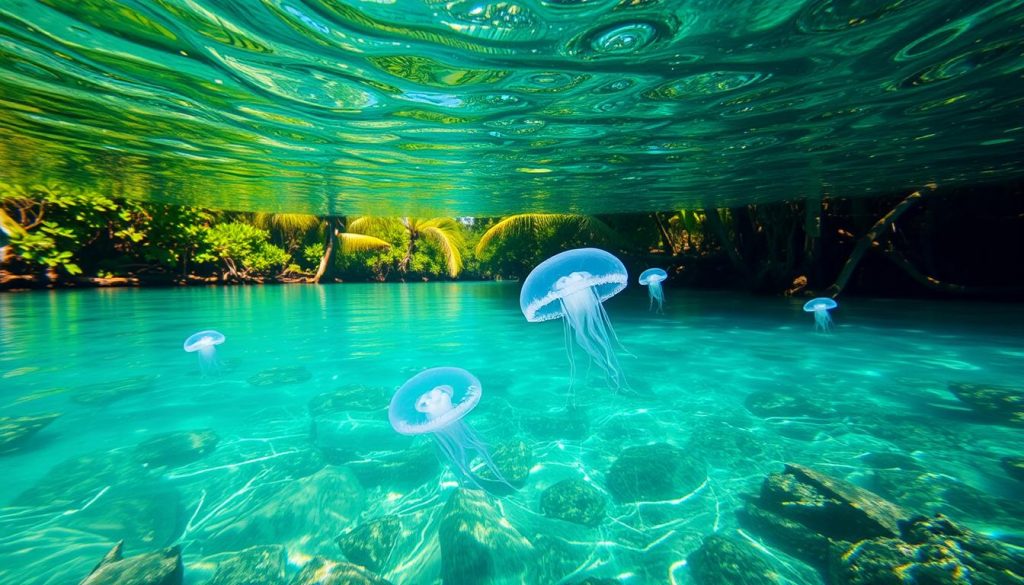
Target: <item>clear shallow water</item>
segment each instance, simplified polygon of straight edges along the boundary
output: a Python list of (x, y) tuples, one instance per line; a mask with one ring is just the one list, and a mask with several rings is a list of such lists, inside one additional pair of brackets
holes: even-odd
[(61, 180), (131, 197), (233, 209), (307, 211), (323, 214), (397, 214), (496, 215), (528, 211), (616, 212), (746, 203), (813, 195), (852, 196), (914, 188), (933, 182), (946, 186), (1016, 178), (1022, 174), (1022, 1), (952, 2), (945, 0), (814, 0), (648, 1), (524, 0), (518, 2), (274, 0), (246, 4), (208, 0), (9, 0), (0, 7), (0, 164), (5, 182), (28, 183)]
[[(622, 343), (635, 357), (622, 357), (626, 376), (643, 397), (613, 396), (597, 373), (576, 385), (580, 414), (569, 418), (564, 411), (569, 380), (560, 322), (527, 324), (519, 311), (516, 283), (289, 286), (62, 292), (0, 295), (0, 396), (4, 416), (62, 413), (18, 452), (3, 456), (4, 481), (0, 486), (0, 581), (61, 584), (82, 579), (117, 538), (125, 538), (128, 555), (177, 542), (184, 546), (187, 583), (204, 583), (218, 554), (256, 544), (284, 544), (294, 569), (313, 554), (343, 559), (334, 538), (356, 524), (392, 513), (401, 519), (402, 533), (381, 574), (395, 583), (435, 583), (441, 569), (438, 518), (456, 483), (425, 440), (396, 436), (387, 425), (385, 406), (392, 391), (427, 366), (454, 365), (471, 370), (483, 382), (483, 400), (467, 419), (489, 444), (522, 441), (529, 451), (527, 484), (499, 502), (500, 515), (523, 537), (534, 542), (552, 534), (569, 542), (571, 566), (535, 582), (618, 576), (627, 584), (691, 582), (683, 560), (713, 531), (735, 534), (741, 494), (756, 492), (764, 476), (794, 461), (878, 491), (906, 505), (934, 509), (990, 535), (1021, 535), (1024, 519), (1008, 500), (1020, 491), (998, 460), (1024, 452), (1021, 430), (977, 422), (946, 389), (949, 381), (1019, 386), (1024, 363), (1024, 310), (1020, 306), (861, 299), (842, 299), (832, 335), (817, 334), (800, 301), (667, 289), (666, 316), (649, 314), (644, 293), (633, 286), (606, 305)], [(665, 502), (618, 504), (607, 494), (606, 473), (624, 448), (657, 442), (680, 446), (706, 463), (706, 480), (687, 497)], [(595, 529), (546, 518), (538, 513), (540, 494), (558, 480), (581, 477), (605, 495), (607, 516)], [(211, 429), (220, 437), (216, 449), (192, 463), (146, 468), (132, 458), (137, 444), (167, 431)], [(228, 336), (218, 355), (224, 367), (220, 377), (202, 378), (195, 355), (182, 352), (181, 343), (191, 333), (211, 326)], [(743, 404), (752, 393), (769, 391), (805, 399), (808, 411), (781, 417), (757, 417)], [(352, 400), (370, 405), (312, 418), (308, 405), (315, 396), (356, 386)], [(788, 583), (818, 583), (815, 572), (778, 554), (772, 561)], [(918, 472), (874, 464), (878, 454), (897, 454), (919, 466)], [(85, 400), (98, 386), (130, 389), (114, 401)], [(293, 381), (252, 378), (272, 368), (286, 368)], [(56, 464), (81, 455), (91, 460), (46, 476)], [(324, 479), (324, 458), (342, 471)], [(542, 563), (524, 547), (521, 565)], [(407, 464), (400, 470), (379, 468), (382, 462)]]

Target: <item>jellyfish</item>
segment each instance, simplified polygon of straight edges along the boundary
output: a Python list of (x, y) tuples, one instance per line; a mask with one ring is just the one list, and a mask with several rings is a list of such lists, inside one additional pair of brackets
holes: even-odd
[(628, 389), (611, 341), (616, 338), (609, 318), (601, 303), (626, 288), (628, 275), (622, 262), (608, 252), (593, 247), (565, 251), (544, 261), (529, 274), (523, 285), (520, 297), (521, 309), (528, 321), (535, 322), (563, 318), (567, 352), (570, 363), (570, 379), (574, 378), (575, 364), (570, 336), (574, 335), (576, 342), (602, 371), (613, 388), (620, 392)]
[(667, 274), (663, 269), (657, 268), (649, 268), (641, 273), (639, 280), (639, 284), (648, 287), (650, 301), (649, 310), (653, 308), (656, 301), (657, 303), (657, 312), (663, 313), (664, 294), (661, 283), (667, 278)]
[(464, 369), (453, 367), (438, 367), (425, 370), (406, 381), (393, 396), (389, 408), (389, 420), (394, 430), (403, 435), (430, 434), (451, 463), (458, 476), (478, 488), (493, 488), (496, 482), (479, 477), (471, 468), (471, 452), (475, 452), (500, 484), (511, 487), (498, 470), (485, 445), (463, 419), (479, 402), (482, 392), (482, 386), (476, 377)]
[(827, 297), (819, 297), (811, 300), (804, 304), (803, 309), (806, 312), (813, 312), (815, 319), (815, 330), (821, 329), (824, 332), (830, 331), (832, 324), (832, 320), (828, 312), (838, 306), (835, 300)]
[(219, 332), (214, 330), (203, 330), (188, 337), (184, 343), (184, 350), (187, 352), (198, 352), (199, 359), (201, 370), (204, 375), (214, 373), (218, 366), (215, 356), (215, 346), (221, 344), (225, 341), (225, 336)]

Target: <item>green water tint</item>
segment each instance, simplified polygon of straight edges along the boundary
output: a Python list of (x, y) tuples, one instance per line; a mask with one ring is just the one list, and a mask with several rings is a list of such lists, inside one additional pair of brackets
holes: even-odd
[(946, 186), (1016, 177), (1021, 174), (1023, 1), (959, 2), (928, 0), (668, 2), (584, 1), (477, 2), (279, 1), (230, 5), (218, 1), (50, 1), (8, 3), (0, 8), (0, 129), (0, 159), (7, 183), (59, 180), (131, 197), (235, 209), (309, 211), (321, 214), (502, 214), (528, 211), (613, 212), (748, 203), (821, 194), (852, 196), (914, 188), (930, 182)]
[[(433, 583), (487, 559), (502, 582), (551, 583), (618, 577), (627, 585), (695, 583), (694, 575), (726, 577), (715, 558), (742, 558), (753, 574), (776, 574), (778, 583), (820, 584), (816, 571), (774, 549), (734, 548), (764, 536), (737, 523), (766, 478), (791, 461), (873, 490), (906, 509), (944, 513), (960, 526), (1019, 542), (1024, 516), (1017, 498), (1024, 441), (997, 386), (1019, 387), (1024, 347), (1021, 306), (846, 299), (834, 313), (834, 332), (819, 334), (799, 301), (673, 290), (664, 315), (650, 314), (645, 291), (635, 285), (606, 302), (618, 336), (635, 358), (623, 357), (622, 368), (639, 396), (617, 396), (598, 372), (576, 384), (578, 411), (563, 410), (569, 383), (561, 323), (526, 323), (517, 307), (518, 285), (490, 283), (255, 287), (158, 290), (99, 290), (0, 296), (0, 402), (5, 416), (36, 432), (3, 456), (4, 479), (0, 490), (0, 582), (57, 584), (79, 582), (120, 538), (127, 558), (178, 542), (182, 548), (186, 584), (206, 584), (218, 569), (263, 562), (291, 575), (313, 555), (356, 563), (333, 568), (361, 576), (367, 569), (397, 584)], [(518, 492), (498, 499), (456, 489), (456, 478), (427, 439), (397, 435), (388, 423), (387, 406), (396, 388), (424, 368), (452, 364), (474, 372), (484, 389), (471, 423), (488, 442), (495, 465)], [(220, 375), (203, 377), (181, 340), (209, 326), (228, 337), (218, 349)]]

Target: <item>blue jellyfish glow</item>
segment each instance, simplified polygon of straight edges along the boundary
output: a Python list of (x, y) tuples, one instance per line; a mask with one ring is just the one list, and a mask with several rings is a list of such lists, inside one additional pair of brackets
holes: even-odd
[(638, 281), (640, 285), (647, 286), (650, 299), (649, 310), (654, 308), (655, 301), (657, 304), (657, 311), (663, 314), (664, 294), (661, 282), (667, 279), (667, 274), (662, 268), (649, 268), (641, 273)]
[(564, 319), (566, 345), (571, 367), (570, 377), (574, 379), (575, 363), (570, 336), (571, 330), (577, 343), (605, 374), (611, 386), (617, 390), (628, 389), (611, 341), (615, 336), (611, 323), (601, 303), (626, 288), (628, 274), (622, 262), (608, 252), (593, 247), (564, 251), (544, 261), (532, 271), (524, 282), (520, 296), (521, 310), (529, 322), (537, 322), (560, 318)]
[(203, 330), (192, 335), (185, 340), (183, 347), (186, 352), (197, 352), (199, 357), (200, 366), (204, 375), (212, 373), (216, 371), (218, 365), (215, 356), (215, 346), (222, 344), (225, 340), (225, 336), (219, 332), (214, 330)]
[(389, 408), (389, 419), (392, 426), (397, 432), (406, 435), (431, 434), (460, 477), (478, 488), (495, 483), (479, 477), (472, 472), (470, 451), (475, 452), (500, 483), (512, 487), (502, 476), (491, 458), (485, 445), (463, 419), (478, 403), (482, 394), (481, 384), (475, 376), (464, 369), (452, 367), (439, 367), (425, 370), (405, 382), (393, 396)]
[(811, 300), (804, 304), (803, 309), (806, 312), (813, 312), (815, 319), (815, 330), (821, 329), (824, 332), (830, 331), (832, 327), (832, 320), (828, 312), (838, 306), (833, 299), (825, 297), (819, 297)]

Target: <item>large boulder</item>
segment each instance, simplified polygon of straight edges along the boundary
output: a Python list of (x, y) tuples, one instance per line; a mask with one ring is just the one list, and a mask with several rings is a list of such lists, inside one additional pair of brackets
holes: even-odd
[(178, 546), (125, 558), (122, 554), (123, 542), (118, 542), (85, 579), (81, 583), (81, 585), (181, 585), (184, 571), (180, 551)]
[(148, 467), (175, 467), (187, 464), (200, 459), (214, 450), (219, 440), (218, 434), (211, 430), (196, 430), (194, 431), (180, 431), (161, 434), (146, 440), (137, 445), (134, 451), (134, 459)]
[(705, 539), (700, 548), (687, 557), (687, 564), (696, 585), (770, 585), (781, 581), (779, 576), (752, 545), (747, 542), (717, 534), (713, 534)]
[(46, 414), (48, 415), (13, 417), (0, 417), (0, 455), (14, 452), (24, 447), (25, 443), (38, 432), (58, 418), (60, 414)]
[[(526, 482), (533, 464), (533, 455), (526, 443), (521, 441), (509, 441), (498, 443), (490, 452), (490, 457), (504, 480), (516, 487), (522, 487)], [(489, 468), (485, 467), (479, 471), (481, 479), (492, 481), (498, 480)]]
[(320, 557), (313, 557), (291, 581), (289, 585), (391, 585), (391, 583), (361, 566), (346, 562), (335, 561)]
[(357, 526), (337, 538), (337, 543), (348, 560), (365, 567), (374, 572), (382, 572), (386, 565), (401, 532), (401, 522), (398, 516), (385, 516)]
[(493, 500), (482, 491), (463, 489), (458, 489), (451, 496), (442, 511), (439, 529), (440, 548), (442, 557), (442, 582), (446, 585), (489, 585), (521, 583), (523, 575), (535, 553), (531, 542), (518, 532), (504, 516)]
[(702, 485), (706, 479), (705, 465), (681, 449), (665, 443), (625, 448), (606, 474), (606, 483), (609, 490), (619, 503), (627, 503), (639, 501), (660, 501), (680, 498), (692, 492)]
[(213, 550), (236, 550), (255, 544), (274, 544), (297, 543), (305, 554), (325, 554), (334, 551), (333, 537), (352, 524), (365, 506), (365, 492), (351, 471), (343, 467), (328, 466), (311, 475), (288, 483), (276, 492), (271, 492), (247, 510), (239, 511), (234, 522), (216, 526), (205, 544)]
[(993, 422), (1013, 426), (1024, 426), (1024, 391), (1017, 389), (1003, 386), (961, 383), (950, 383), (948, 387), (950, 392), (977, 413), (989, 419)]
[(900, 523), (899, 537), (882, 537), (863, 540), (832, 556), (829, 569), (830, 581), (836, 585), (902, 585), (906, 583), (945, 585), (1024, 585), (1024, 557), (1003, 545), (956, 525), (941, 515), (933, 517), (918, 516)]
[(285, 584), (286, 555), (284, 547), (279, 545), (257, 546), (229, 554), (227, 558), (218, 562), (213, 578), (203, 585), (281, 585)]
[(605, 511), (606, 503), (604, 495), (588, 482), (581, 479), (575, 478), (561, 481), (551, 486), (542, 492), (540, 500), (540, 509), (546, 516), (591, 527), (596, 526), (605, 518)]

